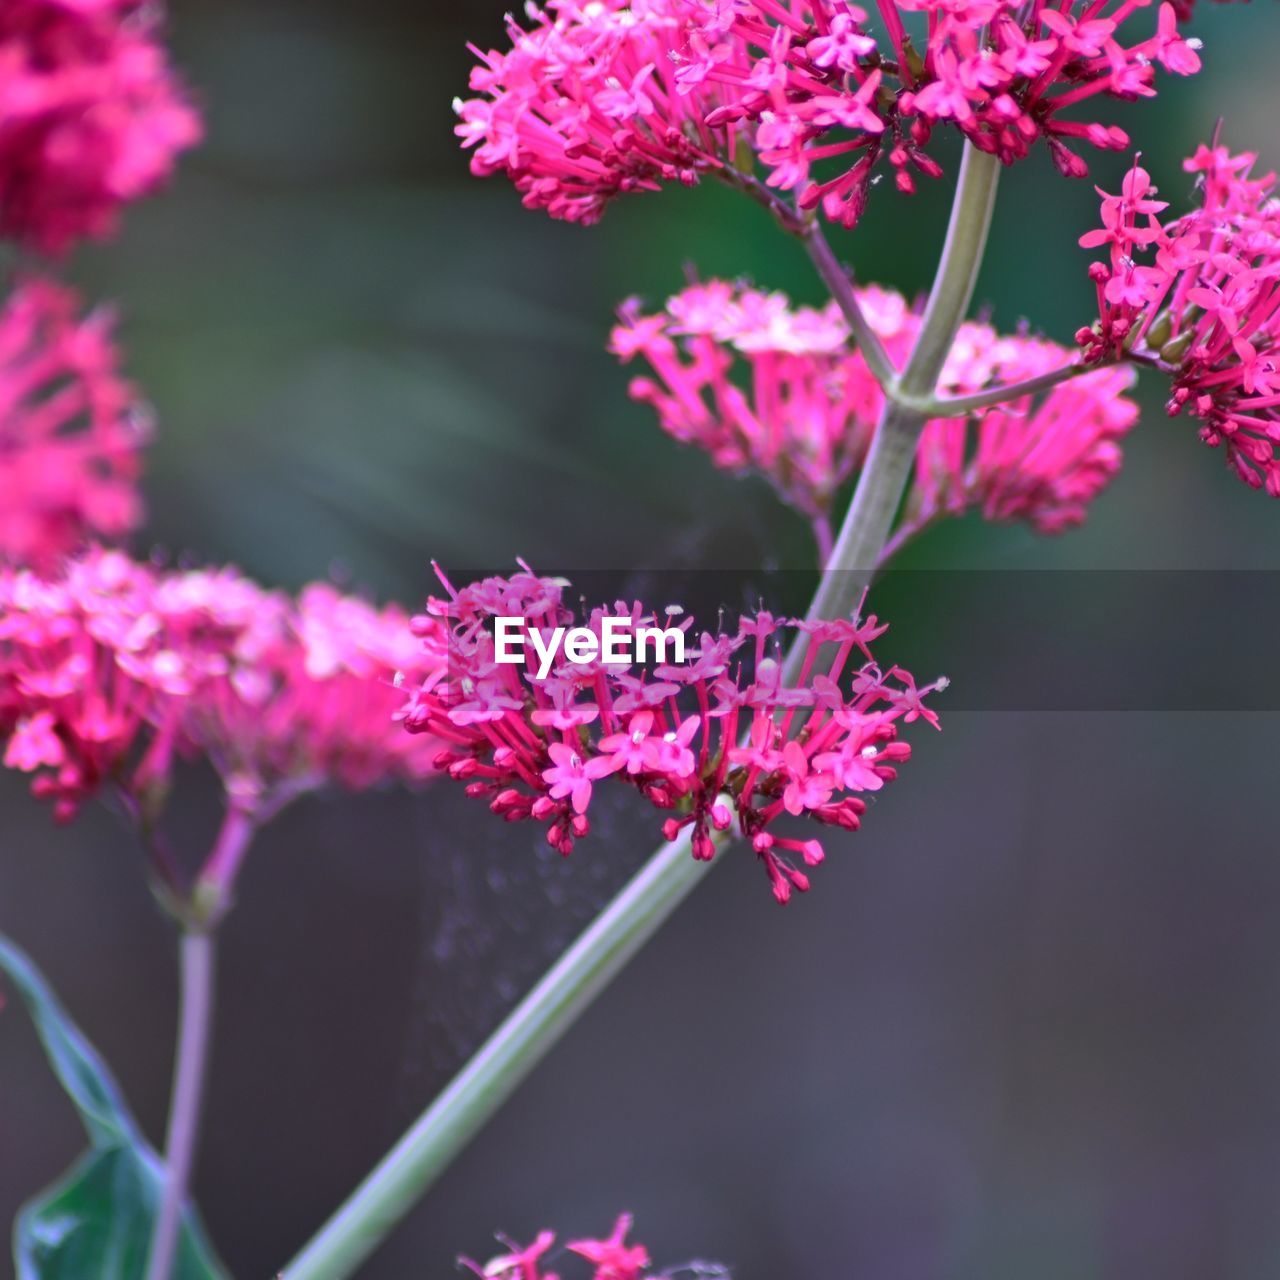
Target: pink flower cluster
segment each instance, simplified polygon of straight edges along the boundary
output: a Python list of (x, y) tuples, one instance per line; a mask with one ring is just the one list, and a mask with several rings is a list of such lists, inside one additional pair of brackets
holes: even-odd
[(134, 529), (143, 514), (135, 487), (150, 426), (132, 388), (119, 376), (110, 314), (100, 310), (81, 318), (78, 300), (69, 290), (41, 280), (30, 280), (11, 294), (0, 311), (0, 561), (49, 569), (92, 537), (115, 539)]
[[(646, 1280), (653, 1276), (649, 1254), (644, 1245), (626, 1243), (632, 1224), (631, 1215), (621, 1215), (608, 1238), (571, 1241), (564, 1246), (564, 1250), (591, 1265), (591, 1280)], [(543, 1230), (528, 1246), (520, 1246), (509, 1241), (502, 1241), (507, 1251), (483, 1265), (464, 1259), (463, 1265), (485, 1280), (559, 1280), (559, 1275), (544, 1268), (557, 1242), (554, 1233)], [(717, 1268), (699, 1270), (700, 1275), (727, 1278), (727, 1273)]]
[[(702, 41), (690, 44), (690, 73), (750, 88), (740, 109), (761, 123), (756, 141), (773, 187), (798, 191), (801, 208), (820, 207), (833, 220), (852, 227), (861, 215), (872, 174), (881, 156), (888, 156), (900, 191), (914, 191), (913, 169), (933, 177), (941, 170), (924, 149), (939, 124), (953, 125), (978, 148), (1010, 163), (1025, 157), (1036, 140), (1045, 138), (1060, 170), (1071, 177), (1086, 173), (1085, 163), (1070, 147), (1081, 142), (1108, 149), (1124, 149), (1129, 139), (1115, 127), (1061, 118), (1061, 113), (1101, 94), (1128, 99), (1153, 95), (1154, 66), (1187, 75), (1200, 68), (1194, 42), (1182, 38), (1174, 5), (1162, 3), (1145, 39), (1128, 35), (1134, 14), (1151, 0), (1065, 0), (1057, 4), (1011, 0), (881, 0), (877, 7), (886, 35), (878, 45), (863, 9), (847, 0), (728, 0), (702, 22)], [(815, 180), (812, 165), (835, 160), (835, 176)], [(912, 27), (916, 13), (924, 14), (923, 26)]]
[[(654, 405), (662, 428), (678, 440), (704, 448), (717, 466), (734, 471), (755, 470), (766, 476), (782, 498), (812, 520), (825, 559), (828, 515), (837, 492), (862, 466), (884, 404), (883, 392), (855, 346), (836, 303), (821, 310), (792, 308), (785, 296), (715, 281), (686, 288), (656, 314), (646, 316), (634, 300), (625, 305), (610, 347), (624, 362), (642, 356), (654, 372), (631, 382), (632, 398)], [(1118, 441), (1137, 421), (1137, 406), (1121, 394), (1131, 382), (1129, 371), (1109, 369), (1055, 387), (1037, 403), (1028, 394), (967, 417), (929, 421), (920, 443), (915, 488), (906, 506), (913, 529), (940, 517), (979, 508), (989, 520), (1025, 520), (1041, 532), (1057, 532), (1084, 519), (1088, 505), (1117, 471), (1122, 460)], [(942, 392), (962, 395), (1050, 372), (1069, 363), (1070, 352), (1048, 341), (1026, 336), (1002, 337), (982, 323), (962, 325), (939, 382)], [(919, 332), (920, 320), (899, 294), (868, 287), (859, 291), (860, 306), (894, 364), (903, 365)]]
[(706, 118), (737, 97), (735, 91), (678, 81), (690, 30), (691, 0), (552, 0), (546, 11), (531, 7), (532, 29), (525, 31), (509, 18), (510, 52), (474, 50), (481, 63), (472, 70), (470, 88), (480, 96), (454, 104), (461, 121), (456, 131), (466, 146), (476, 147), (471, 170), (479, 177), (505, 171), (522, 194), (526, 206), (572, 222), (594, 223), (612, 197), (625, 191), (657, 189), (663, 182), (695, 183), (699, 173), (729, 166), (738, 138), (735, 128), (711, 128)]
[[(946, 682), (922, 689), (899, 667), (883, 671), (873, 663), (867, 644), (886, 630), (875, 618), (811, 623), (780, 619), (762, 611), (742, 619), (736, 631), (692, 635), (692, 618), (681, 622), (690, 639), (685, 662), (654, 666), (571, 661), (562, 655), (544, 679), (523, 663), (498, 663), (491, 619), (516, 618), (546, 639), (575, 618), (564, 602), (566, 584), (523, 569), (510, 577), (489, 577), (456, 591), (442, 575), (448, 598), (432, 598), (417, 625), (434, 653), (441, 622), (449, 627), (447, 663), (424, 683), (405, 709), (406, 728), (430, 734), (445, 745), (435, 762), (508, 821), (532, 819), (546, 825), (548, 843), (565, 855), (590, 830), (589, 813), (596, 784), (612, 776), (631, 785), (667, 817), (662, 831), (672, 841), (689, 827), (694, 858), (711, 859), (716, 848), (712, 833), (736, 827), (761, 859), (779, 903), (810, 884), (793, 859), (810, 868), (824, 860), (820, 841), (787, 836), (772, 828), (786, 814), (854, 831), (867, 807), (861, 795), (881, 789), (911, 752), (898, 738), (898, 721), (938, 723), (923, 697)], [(602, 638), (604, 617), (629, 618), (631, 629), (655, 623), (640, 603), (618, 602), (611, 611), (596, 608), (581, 624)], [(778, 642), (804, 634), (811, 640), (795, 685), (783, 684)]]
[(275, 803), (300, 790), (332, 782), (359, 789), (389, 778), (421, 778), (430, 773), (438, 745), (408, 739), (392, 721), (403, 700), (393, 681), (401, 669), (418, 681), (426, 675), (432, 654), (409, 633), (407, 617), (393, 609), (378, 612), (325, 586), (309, 587), (297, 601), (265, 591), (230, 570), (165, 572), (133, 561), (119, 552), (92, 550), (51, 579), (29, 570), (0, 570), (0, 735), (4, 765), (34, 774), (33, 792), (53, 802), (58, 819), (72, 818), (83, 801), (109, 782), (117, 783), (148, 813), (163, 798), (177, 756), (206, 754), (241, 801)]
[(1169, 219), (1147, 172), (1135, 164), (1125, 177), (1119, 196), (1102, 192), (1101, 226), (1080, 238), (1082, 247), (1108, 249), (1108, 261), (1094, 263), (1089, 272), (1096, 284), (1100, 319), (1076, 335), (1088, 361), (1126, 358), (1158, 368), (1171, 379), (1170, 416), (1186, 412), (1201, 422), (1200, 437), (1211, 447), (1224, 447), (1229, 464), (1246, 483), (1280, 497), (1280, 202), (1275, 197), (1276, 175), (1252, 176), (1257, 157), (1252, 153), (1233, 154), (1217, 144), (1200, 147), (1182, 167), (1196, 178), (1200, 205), (1179, 217)]
[(134, 0), (8, 0), (0, 9), (0, 234), (48, 252), (60, 253), (82, 237), (100, 238), (113, 231), (120, 206), (154, 190), (167, 179), (177, 153), (197, 142), (201, 129), (197, 114), (188, 103), (157, 38), (158, 6)]
[(886, 156), (903, 191), (914, 190), (913, 170), (937, 177), (941, 167), (925, 150), (937, 125), (953, 125), (981, 149), (1010, 162), (1023, 158), (1038, 138), (1046, 139), (1059, 169), (1075, 177), (1087, 171), (1074, 144), (1123, 150), (1128, 137), (1115, 127), (1063, 117), (1100, 94), (1129, 100), (1152, 95), (1156, 65), (1182, 75), (1199, 69), (1195, 42), (1182, 37), (1176, 6), (1163, 2), (1140, 38), (1129, 33), (1150, 0), (1065, 0), (1058, 4), (1017, 0), (882, 0), (877, 7), (884, 30), (878, 41), (863, 9), (847, 0), (552, 0), (546, 11), (531, 7), (532, 29), (511, 26), (512, 50), (482, 54), (470, 85), (479, 96), (458, 104), (460, 137), (477, 149), (472, 171), (484, 176), (505, 171), (524, 195), (526, 205), (575, 221), (593, 222), (613, 195), (712, 172), (739, 182), (752, 171), (747, 145), (769, 170), (768, 186), (796, 193), (801, 209), (821, 207), (829, 218), (852, 227), (864, 208), (870, 177)]

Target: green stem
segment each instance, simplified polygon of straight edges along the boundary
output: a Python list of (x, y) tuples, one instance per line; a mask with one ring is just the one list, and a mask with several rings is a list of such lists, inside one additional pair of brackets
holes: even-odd
[(1096, 370), (1098, 365), (1085, 365), (1077, 360), (1051, 371), (1011, 383), (998, 384), (973, 393), (957, 396), (941, 396), (933, 397), (913, 406), (931, 418), (959, 417), (969, 413), (1043, 391), (1088, 372)]
[(916, 345), (899, 382), (906, 396), (933, 395), (938, 378), (957, 331), (966, 314), (982, 263), (996, 194), (1000, 162), (996, 157), (965, 144), (947, 235)]
[[(694, 861), (687, 836), (661, 847), (506, 1019), (455, 1078), (280, 1275), (280, 1280), (345, 1280), (361, 1264), (608, 983), (702, 879), (711, 864)], [(810, 619), (847, 615), (857, 605), (877, 563), (909, 477), (923, 414), (890, 398), (831, 557), (809, 611)], [(969, 302), (986, 239), (998, 168), (993, 159), (966, 147), (946, 243), (919, 340), (902, 378), (931, 393), (955, 332)], [(797, 643), (788, 656), (787, 671), (793, 676), (802, 655)]]
[[(910, 477), (921, 430), (932, 413), (927, 404), (911, 403), (906, 396), (932, 396), (956, 333), (968, 309), (984, 255), (999, 176), (999, 160), (966, 144), (961, 164), (946, 238), (919, 335), (907, 363), (895, 383), (885, 387), (886, 402), (851, 504), (809, 611), (810, 619), (843, 616), (855, 609), (879, 564)], [(794, 679), (804, 655), (805, 644), (798, 642), (789, 653), (786, 674)]]
[(870, 372), (883, 389), (887, 390), (896, 384), (897, 374), (881, 341), (863, 312), (850, 274), (836, 257), (818, 222), (814, 221), (798, 233), (815, 267), (841, 311)]

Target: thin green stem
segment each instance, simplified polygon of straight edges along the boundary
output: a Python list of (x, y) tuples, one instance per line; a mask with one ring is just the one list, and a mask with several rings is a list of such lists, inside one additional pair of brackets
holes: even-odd
[(814, 221), (798, 233), (816, 269), (839, 306), (870, 372), (887, 392), (896, 385), (897, 373), (879, 337), (869, 323), (857, 297), (852, 277), (835, 255), (818, 222)]
[(181, 993), (179, 1027), (166, 1145), (164, 1180), (149, 1251), (146, 1280), (169, 1280), (173, 1273), (183, 1209), (195, 1156), (213, 1011), (215, 979), (215, 951), (213, 935), (201, 929), (182, 933), (180, 947)]
[(996, 195), (1000, 160), (965, 143), (949, 226), (918, 339), (899, 383), (907, 396), (932, 394), (955, 335), (968, 310), (984, 255)]
[[(280, 1275), (281, 1280), (343, 1280), (354, 1272), (608, 983), (702, 879), (711, 864), (694, 861), (687, 836), (661, 847), (506, 1019), (456, 1077)], [(846, 518), (808, 613), (811, 619), (847, 616), (856, 606), (877, 565), (908, 480), (925, 414), (889, 399)], [(910, 373), (913, 386), (931, 392), (972, 292), (985, 244), (998, 169), (995, 161), (968, 148), (962, 165), (945, 248), (919, 340), (902, 378)], [(799, 640), (788, 655), (786, 671), (793, 679), (804, 652)], [(836, 263), (837, 282), (851, 294), (850, 280)], [(717, 845), (728, 844), (727, 835), (718, 835)]]
[(975, 411), (1041, 392), (1096, 369), (1097, 365), (1088, 366), (1078, 361), (1073, 361), (1054, 370), (1019, 381), (996, 385), (974, 393), (958, 396), (936, 396), (911, 405), (931, 418), (959, 417)]

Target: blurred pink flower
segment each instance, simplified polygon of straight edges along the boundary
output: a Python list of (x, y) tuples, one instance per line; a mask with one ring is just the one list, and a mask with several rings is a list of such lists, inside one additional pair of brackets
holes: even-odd
[(421, 685), (444, 654), (409, 632), (407, 615), (393, 608), (380, 610), (322, 584), (308, 587), (297, 600), (262, 589), (230, 569), (160, 571), (116, 552), (93, 550), (50, 579), (28, 570), (0, 570), (0, 736), (6, 765), (36, 774), (32, 790), (54, 802), (56, 816), (65, 819), (107, 782), (115, 782), (147, 812), (164, 796), (176, 755), (207, 756), (241, 806), (267, 812), (302, 791), (333, 784), (360, 789), (395, 780), (415, 781), (431, 774), (438, 743), (407, 737), (394, 721), (407, 696), (397, 684)]
[(170, 67), (158, 31), (159, 6), (137, 0), (7, 0), (0, 8), (0, 234), (47, 252), (60, 253), (82, 238), (101, 238), (114, 232), (121, 206), (154, 190), (169, 177), (177, 153), (199, 141), (201, 122)]
[(110, 313), (99, 310), (81, 318), (77, 296), (68, 290), (41, 280), (29, 280), (18, 287), (0, 310), (0, 560), (49, 569), (92, 538), (114, 540), (132, 531), (141, 520), (142, 508), (136, 485), (141, 465), (141, 449), (150, 440), (149, 422), (132, 389), (118, 374)]
[[(633, 380), (631, 396), (654, 407), (665, 432), (707, 451), (715, 465), (734, 472), (757, 471), (768, 479), (782, 499), (811, 519), (825, 561), (829, 535), (827, 519), (837, 493), (863, 466), (885, 399), (834, 302), (821, 310), (791, 307), (786, 297), (713, 280), (684, 289), (658, 315), (644, 315), (635, 301), (624, 305), (610, 348), (625, 361), (642, 356), (656, 375)], [(1137, 406), (1122, 394), (1133, 380), (1129, 371), (1111, 369), (1056, 386), (1038, 399), (1026, 394), (959, 419), (933, 419), (924, 430), (900, 539), (935, 519), (978, 509), (991, 520), (1024, 520), (1040, 532), (1055, 533), (1084, 520), (1088, 506), (1121, 466), (1120, 439), (1137, 422)], [(940, 379), (939, 391), (960, 396), (1051, 372), (1069, 363), (1072, 353), (1051, 342), (1027, 336), (1003, 337), (983, 323), (962, 325)], [(858, 291), (862, 309), (893, 362), (903, 365), (921, 325), (900, 295), (872, 287)]]

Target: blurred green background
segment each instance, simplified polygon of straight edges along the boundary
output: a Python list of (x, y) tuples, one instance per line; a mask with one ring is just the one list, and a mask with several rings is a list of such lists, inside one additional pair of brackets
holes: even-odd
[[(715, 875), (365, 1270), (372, 1278), (446, 1274), (457, 1251), (483, 1256), (492, 1230), (593, 1232), (632, 1207), (658, 1261), (719, 1257), (743, 1280), (841, 1275), (886, 1280), (1266, 1279), (1280, 1273), (1280, 947), (1273, 825), (1277, 716), (1202, 712), (955, 713), (852, 840), (833, 839), (814, 893), (781, 914), (746, 859)], [(428, 561), (494, 570), (523, 554), (539, 569), (806, 570), (809, 533), (759, 482), (726, 476), (660, 434), (604, 346), (615, 305), (635, 292), (657, 303), (682, 284), (686, 264), (820, 300), (809, 264), (757, 208), (713, 186), (622, 200), (589, 231), (524, 212), (508, 184), (472, 180), (452, 137), (451, 97), (466, 90), (467, 42), (500, 42), (501, 4), (173, 0), (175, 53), (206, 108), (209, 136), (167, 195), (131, 211), (121, 241), (80, 253), (71, 273), (90, 297), (117, 300), (128, 368), (156, 406), (161, 432), (150, 459), (148, 542), (293, 587), (324, 575), (415, 606), (431, 585)], [(538, 852), (537, 833), (496, 823), (450, 787), (424, 793), (300, 805), (262, 839), (226, 933), (217, 1050), (197, 1191), (214, 1237), (236, 1276), (271, 1275), (325, 1216), (653, 840), (625, 805), (563, 866)], [(97, 811), (64, 832), (4, 778), (0, 924), (32, 951), (114, 1064), (153, 1139), (162, 1132), (175, 998), (168, 931), (151, 910), (127, 832)], [(1082, 530), (1055, 541), (968, 521), (932, 532), (909, 561), (932, 568), (1278, 570), (1280, 509), (1237, 483), (1150, 386), (1125, 469)], [(1228, 141), (1280, 164), (1280, 16), (1271, 0), (1199, 13), (1206, 71), (1117, 114), (1171, 200), (1190, 193), (1178, 161), (1223, 118)], [(1097, 218), (1093, 186), (1062, 180), (1042, 154), (1006, 174), (979, 296), (1003, 328), (1026, 319), (1062, 342), (1092, 314), (1081, 235)], [(0, 1217), (65, 1167), (80, 1145), (76, 1125), (14, 1009), (0, 1018)], [(861, 277), (915, 293), (930, 280), (949, 193), (946, 180), (908, 200), (882, 189), (859, 232), (836, 240)], [(1176, 628), (1151, 636), (1167, 662), (1232, 668), (1232, 638), (1188, 652)], [(218, 801), (197, 779), (175, 821), (197, 852)], [(926, 618), (932, 666), (966, 644), (966, 619)], [(1090, 154), (1094, 180), (1113, 191), (1128, 160)], [(1240, 682), (1269, 683), (1271, 670), (1239, 669)]]

